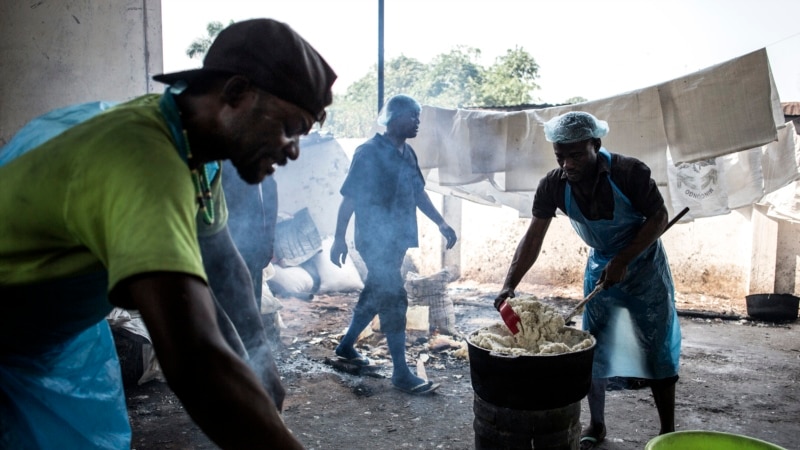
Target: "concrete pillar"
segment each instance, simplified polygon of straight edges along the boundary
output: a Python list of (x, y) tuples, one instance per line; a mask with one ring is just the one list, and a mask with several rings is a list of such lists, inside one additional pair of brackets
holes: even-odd
[(765, 293), (771, 293), (775, 291), (778, 232), (779, 228), (778, 222), (766, 216), (767, 206), (754, 205), (752, 209), (751, 221), (752, 229), (752, 253), (748, 294)]
[(61, 0), (32, 2), (20, 1), (0, 1), (0, 145), (4, 144), (29, 120), (50, 110), (72, 104), (98, 100), (122, 101), (150, 92), (159, 91), (164, 87), (151, 81), (151, 76), (162, 71), (161, 0)]
[(798, 295), (798, 289), (800, 289), (800, 270), (800, 240), (797, 239), (800, 234), (800, 224), (789, 222), (782, 219), (779, 223), (777, 253), (777, 257), (774, 292), (777, 293)]
[(442, 215), (446, 222), (455, 230), (458, 240), (452, 249), (447, 250), (445, 245), (442, 248), (442, 267), (453, 267), (458, 269), (456, 275), (460, 274), (461, 268), (461, 247), (464, 237), (461, 232), (462, 216), (462, 199), (447, 195), (443, 199)]

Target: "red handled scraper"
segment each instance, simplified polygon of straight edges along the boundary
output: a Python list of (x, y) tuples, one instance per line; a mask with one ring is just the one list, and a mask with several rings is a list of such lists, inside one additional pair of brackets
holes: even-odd
[(520, 317), (514, 312), (512, 308), (505, 299), (500, 305), (499, 310), (502, 318), (506, 325), (509, 329), (513, 335), (518, 334), (522, 326)]

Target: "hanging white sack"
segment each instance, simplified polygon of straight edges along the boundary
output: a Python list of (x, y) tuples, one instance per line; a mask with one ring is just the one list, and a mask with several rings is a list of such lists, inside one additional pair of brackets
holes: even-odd
[(688, 163), (680, 163), (676, 166), (672, 163), (672, 159), (668, 155), (668, 177), (670, 195), (673, 211), (679, 211), (686, 207), (690, 208), (688, 215), (692, 219), (726, 214), (729, 212), (727, 190), (724, 184), (724, 170), (715, 158)]

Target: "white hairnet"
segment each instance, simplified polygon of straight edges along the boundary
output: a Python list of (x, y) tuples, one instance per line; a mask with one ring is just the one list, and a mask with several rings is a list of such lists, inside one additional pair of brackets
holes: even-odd
[(609, 130), (608, 123), (595, 117), (587, 112), (577, 111), (573, 111), (553, 118), (544, 124), (544, 128), (546, 140), (550, 142), (567, 144), (595, 138), (600, 138), (606, 135)]
[(412, 111), (417, 112), (421, 111), (421, 107), (419, 103), (410, 96), (400, 94), (391, 97), (381, 110), (377, 119), (378, 125), (385, 126), (390, 122), (395, 114), (407, 111)]

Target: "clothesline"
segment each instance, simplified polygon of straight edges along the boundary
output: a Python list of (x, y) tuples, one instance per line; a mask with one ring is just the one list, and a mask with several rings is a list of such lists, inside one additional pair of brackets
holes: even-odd
[(723, 214), (736, 208), (761, 201), (764, 196), (798, 180), (798, 159), (797, 138), (794, 128), (786, 125), (765, 48), (749, 54), (667, 82), (604, 99), (572, 105), (507, 112), (422, 107), (420, 134), (410, 142), (417, 152), (421, 168), (425, 170), (429, 189), (482, 203), (508, 206), (517, 209), (522, 217), (530, 216), (530, 202), (540, 178), (555, 166), (552, 147), (544, 138), (542, 124), (554, 116), (573, 110), (584, 110), (609, 122), (611, 132), (602, 141), (607, 150), (638, 158), (647, 164), (673, 213), (688, 205), (692, 212), (684, 220)]

